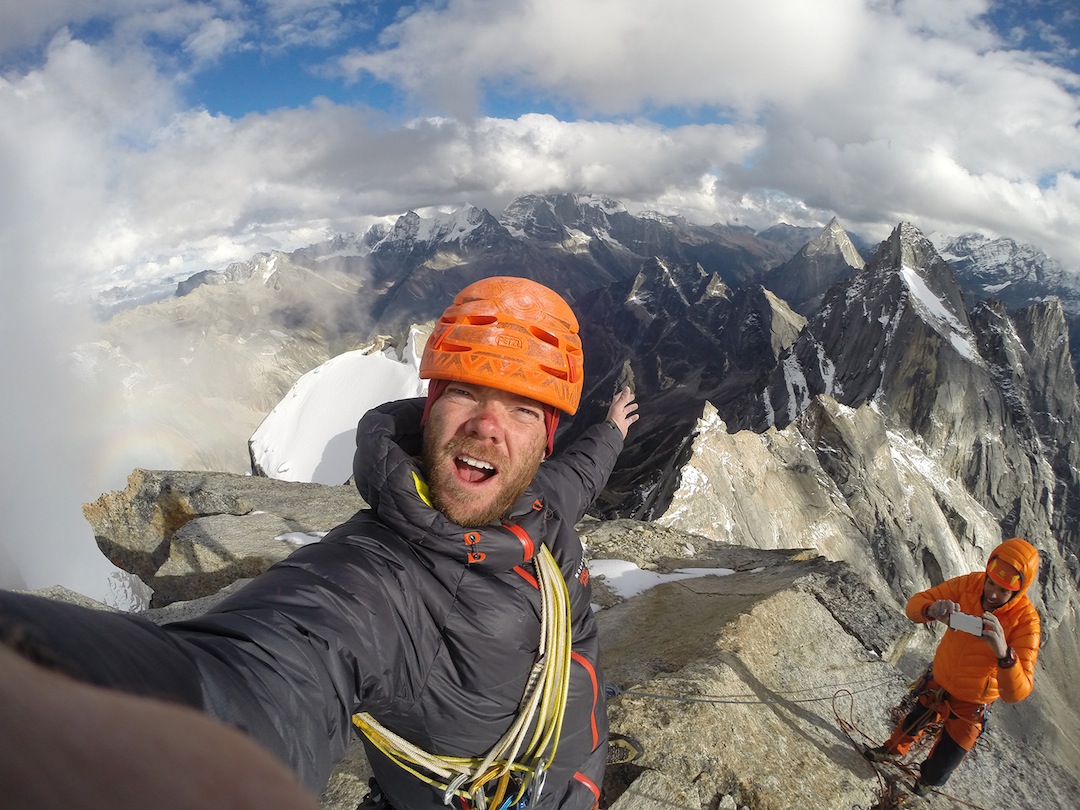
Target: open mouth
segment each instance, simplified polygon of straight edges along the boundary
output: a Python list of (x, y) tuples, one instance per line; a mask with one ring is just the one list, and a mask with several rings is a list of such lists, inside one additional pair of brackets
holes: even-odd
[(459, 478), (468, 483), (481, 483), (491, 478), (497, 474), (496, 468), (490, 463), (469, 456), (462, 455), (454, 457), (454, 462)]

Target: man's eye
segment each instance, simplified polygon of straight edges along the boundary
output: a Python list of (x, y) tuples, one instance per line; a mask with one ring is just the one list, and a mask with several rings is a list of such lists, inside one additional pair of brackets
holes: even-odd
[(519, 416), (525, 419), (535, 420), (539, 420), (543, 418), (542, 412), (535, 409), (522, 407), (517, 410)]

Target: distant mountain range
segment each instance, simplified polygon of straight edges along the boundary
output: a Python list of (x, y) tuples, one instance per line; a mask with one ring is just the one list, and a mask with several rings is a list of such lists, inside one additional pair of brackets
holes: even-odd
[[(526, 275), (561, 289), (575, 299), (594, 289), (631, 277), (644, 263), (654, 258), (669, 266), (697, 266), (734, 288), (759, 283), (809, 317), (829, 286), (860, 269), (878, 247), (846, 232), (835, 218), (824, 229), (797, 227), (782, 223), (758, 232), (744, 226), (692, 224), (683, 218), (650, 212), (631, 215), (621, 203), (602, 195), (519, 196), (499, 215), (468, 205), (448, 214), (425, 219), (413, 211), (401, 215), (392, 227), (377, 224), (362, 234), (340, 234), (329, 240), (285, 254), (261, 254), (221, 270), (205, 270), (176, 284), (175, 295), (186, 295), (202, 284), (237, 282), (251, 277), (279, 255), (298, 267), (327, 273), (338, 272), (363, 282), (360, 307), (343, 307), (336, 324), (344, 333), (372, 328), (399, 332), (410, 321), (433, 317), (436, 305), (473, 278), (499, 272)], [(1061, 299), (1074, 337), (1080, 334), (1080, 279), (1036, 247), (1009, 239), (969, 234), (930, 237), (941, 257), (951, 265), (968, 304), (998, 298), (1010, 310), (1055, 296)], [(126, 294), (114, 289), (99, 300), (102, 313), (109, 314), (165, 296), (157, 287)]]
[[(164, 447), (192, 442), (198, 465), (241, 470), (247, 459), (234, 449), (223, 449), (233, 436), (249, 437), (261, 419), (300, 375), (341, 352), (369, 344), (377, 335), (403, 346), (410, 325), (434, 319), (455, 292), (478, 277), (499, 273), (526, 276), (549, 285), (585, 307), (615, 285), (651, 284), (634, 280), (649, 267), (678, 281), (672, 294), (679, 298), (683, 284), (737, 297), (748, 314), (784, 309), (791, 341), (802, 319), (812, 319), (831, 287), (855, 276), (878, 248), (850, 237), (836, 219), (820, 230), (780, 224), (759, 232), (741, 226), (692, 224), (684, 219), (654, 213), (630, 214), (620, 202), (599, 195), (564, 195), (518, 197), (499, 216), (471, 206), (429, 219), (407, 212), (390, 227), (378, 225), (361, 234), (344, 234), (290, 253), (263, 253), (220, 270), (205, 270), (179, 282), (169, 297), (144, 289), (140, 303), (114, 290), (100, 302), (108, 312), (102, 341), (78, 348), (79, 360), (129, 395), (133, 409), (156, 410), (175, 422), (160, 441)], [(1009, 240), (972, 236), (935, 240), (956, 277), (967, 306), (995, 297), (1011, 310), (1057, 295), (1072, 333), (1073, 358), (1080, 354), (1080, 290), (1071, 276), (1042, 252)], [(703, 371), (703, 385), (719, 373), (709, 397), (720, 402), (740, 374), (761, 374), (753, 354), (729, 355), (733, 367)], [(215, 402), (213, 419), (183, 419), (179, 414), (197, 410), (205, 400)], [(707, 318), (694, 329), (709, 331), (719, 328)], [(595, 380), (596, 363), (590, 363), (589, 381)], [(656, 370), (671, 377), (677, 368)]]

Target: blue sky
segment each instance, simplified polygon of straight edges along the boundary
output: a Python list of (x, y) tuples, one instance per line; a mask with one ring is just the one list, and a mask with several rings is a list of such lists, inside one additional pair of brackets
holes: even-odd
[[(56, 299), (82, 301), (111, 288), (166, 287), (182, 277), (273, 249), (291, 249), (392, 219), (405, 211), (451, 210), (471, 202), (498, 214), (513, 197), (529, 193), (589, 192), (610, 195), (634, 211), (652, 209), (705, 223), (825, 225), (832, 217), (866, 239), (882, 239), (903, 219), (928, 233), (1005, 235), (1037, 246), (1080, 273), (1080, 60), (1080, 21), (1074, 0), (451, 0), (402, 4), (373, 0), (0, 0), (0, 271), (4, 282), (0, 337), (21, 351), (4, 353), (3, 378), (27, 380), (0, 407), (8, 475), (0, 486), (0, 506), (9, 524), (48, 538), (66, 530), (37, 531), (36, 493), (54, 491), (86, 464), (85, 437), (100, 429), (100, 412), (72, 399), (70, 379), (43, 371), (76, 342), (94, 339), (78, 310), (56, 310)], [(86, 529), (77, 508), (68, 526)]]

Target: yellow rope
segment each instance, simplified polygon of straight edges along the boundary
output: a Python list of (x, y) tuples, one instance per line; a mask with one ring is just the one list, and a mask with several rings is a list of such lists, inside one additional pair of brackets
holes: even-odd
[[(523, 775), (513, 804), (517, 804), (535, 782), (536, 790), (533, 799), (538, 798), (547, 768), (554, 759), (561, 733), (569, 687), (572, 637), (569, 592), (561, 571), (547, 547), (541, 544), (535, 560), (542, 607), (539, 652), (526, 685), (515, 722), (483, 758), (450, 757), (430, 753), (385, 728), (368, 712), (353, 715), (353, 722), (374, 746), (406, 771), (443, 792), (447, 803), (453, 794), (470, 800), (478, 810), (485, 810), (488, 803), (484, 788), (493, 780), (497, 780), (492, 803), (497, 810), (508, 788), (511, 771)], [(535, 722), (533, 734), (521, 753), (529, 727)]]

